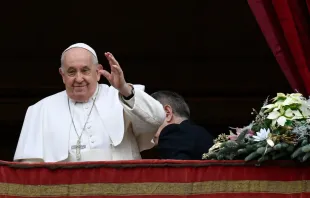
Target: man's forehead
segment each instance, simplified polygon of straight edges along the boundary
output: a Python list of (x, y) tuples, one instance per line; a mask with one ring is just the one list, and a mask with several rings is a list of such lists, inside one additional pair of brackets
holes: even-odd
[[(64, 54), (64, 56), (63, 65), (68, 68), (71, 67), (73, 67), (78, 68), (87, 66), (89, 67), (93, 65), (93, 55), (87, 51), (81, 52), (78, 48), (77, 50), (71, 49)], [(83, 50), (82, 48), (81, 50)]]
[(66, 68), (73, 67), (77, 67), (92, 66), (94, 62), (94, 58), (96, 59), (97, 57), (95, 52), (91, 47), (87, 45), (82, 43), (80, 43), (72, 45), (65, 50), (64, 51), (62, 55), (62, 62), (63, 66), (68, 67)]

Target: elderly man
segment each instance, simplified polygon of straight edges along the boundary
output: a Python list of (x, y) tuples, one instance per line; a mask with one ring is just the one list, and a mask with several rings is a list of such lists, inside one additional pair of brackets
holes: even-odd
[(213, 138), (203, 127), (196, 125), (189, 120), (190, 116), (190, 110), (188, 106), (183, 97), (178, 94), (174, 92), (168, 91), (160, 91), (152, 94), (152, 96), (160, 102), (164, 107), (166, 113), (166, 117), (164, 123), (160, 127), (154, 138), (157, 145), (157, 150), (160, 158), (165, 159), (190, 160), (202, 160), (202, 153), (207, 153), (209, 149), (213, 144)]
[[(140, 152), (153, 146), (152, 139), (159, 127), (163, 122), (165, 118), (165, 113), (161, 104), (150, 96), (144, 92), (144, 86), (138, 85), (133, 85), (126, 83), (121, 67), (111, 53), (105, 53), (111, 68), (111, 73), (103, 69), (102, 65), (98, 64), (96, 52), (88, 45), (81, 43), (77, 43), (69, 47), (62, 53), (61, 60), (60, 74), (65, 85), (66, 90), (45, 98), (28, 108), (15, 154), (14, 161), (31, 162), (61, 162), (123, 160), (141, 159)], [(97, 84), (102, 74), (107, 79), (111, 85)]]

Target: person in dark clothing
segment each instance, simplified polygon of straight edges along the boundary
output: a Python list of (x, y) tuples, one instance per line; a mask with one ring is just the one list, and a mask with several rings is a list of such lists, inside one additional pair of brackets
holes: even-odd
[(157, 144), (156, 148), (158, 152), (161, 159), (193, 160), (201, 160), (203, 153), (207, 153), (209, 149), (213, 144), (213, 138), (211, 134), (207, 130), (202, 127), (195, 124), (190, 120), (190, 111), (189, 107), (185, 101), (182, 96), (174, 92), (168, 91), (159, 91), (152, 94), (151, 96), (160, 102), (163, 106), (166, 113), (166, 118), (162, 126), (158, 130), (154, 138), (154, 142)]

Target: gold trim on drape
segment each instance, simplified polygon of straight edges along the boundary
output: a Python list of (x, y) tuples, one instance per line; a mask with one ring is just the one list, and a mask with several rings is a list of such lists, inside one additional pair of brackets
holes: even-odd
[(125, 183), (114, 184), (108, 183), (73, 184), (51, 185), (25, 185), (6, 183), (0, 183), (0, 195), (19, 196), (86, 196), (97, 195), (101, 196), (108, 195), (113, 195), (117, 196), (124, 195), (190, 195), (224, 193), (280, 193), (285, 194), (310, 192), (310, 182), (306, 180), (300, 181), (273, 181), (244, 180), (240, 181), (210, 181), (204, 182), (182, 183)]

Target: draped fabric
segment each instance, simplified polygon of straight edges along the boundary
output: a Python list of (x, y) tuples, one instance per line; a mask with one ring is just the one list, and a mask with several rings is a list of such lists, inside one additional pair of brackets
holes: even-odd
[(296, 90), (308, 96), (310, 95), (310, 34), (309, 36), (310, 31), (309, 27), (310, 23), (310, 0), (248, 0), (248, 3), (265, 38), (277, 61), (281, 68), (294, 91)]
[(153, 198), (182, 198), (189, 197), (202, 198), (206, 197), (211, 198), (222, 198), (226, 197), (235, 198), (243, 197), (256, 198), (285, 198), (310, 197), (310, 165), (297, 167), (292, 161), (288, 162), (284, 161), (266, 163), (259, 166), (253, 162), (249, 163), (242, 161), (182, 161), (150, 160), (140, 160), (138, 161), (128, 161), (100, 162), (55, 164), (51, 163), (45, 164), (25, 164), (6, 162), (0, 161), (0, 197), (91, 197), (128, 198), (140, 197)]

